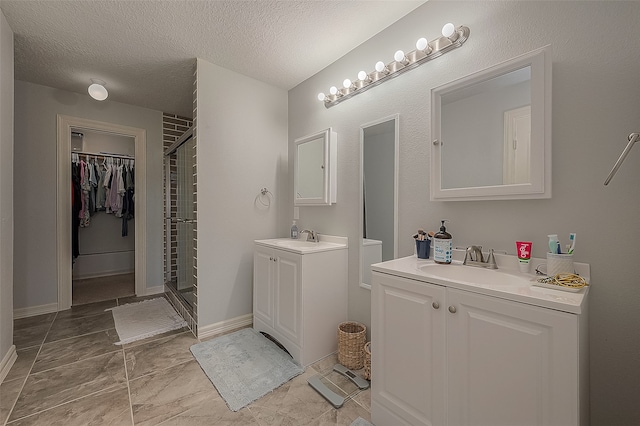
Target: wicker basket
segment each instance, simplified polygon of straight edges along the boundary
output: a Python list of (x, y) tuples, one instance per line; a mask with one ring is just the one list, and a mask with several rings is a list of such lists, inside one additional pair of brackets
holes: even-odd
[(350, 369), (361, 369), (364, 364), (364, 346), (366, 338), (366, 326), (360, 323), (354, 322), (342, 322), (338, 328), (338, 359), (339, 363)]
[(371, 342), (367, 342), (364, 347), (365, 358), (364, 359), (364, 378), (368, 380), (371, 380)]

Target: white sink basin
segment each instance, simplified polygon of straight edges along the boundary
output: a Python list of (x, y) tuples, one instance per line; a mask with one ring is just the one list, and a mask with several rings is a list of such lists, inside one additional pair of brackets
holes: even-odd
[(483, 287), (510, 286), (528, 286), (532, 283), (526, 278), (499, 270), (468, 266), (460, 264), (448, 264), (448, 265), (433, 263), (428, 263), (418, 266), (418, 269), (427, 275), (436, 278)]
[(316, 242), (312, 242), (304, 240), (299, 240), (287, 238), (283, 238), (264, 240), (256, 240), (255, 243), (261, 245), (268, 246), (301, 254), (318, 252), (330, 250), (343, 249), (348, 247), (346, 237), (340, 237), (324, 235), (320, 235), (320, 241)]

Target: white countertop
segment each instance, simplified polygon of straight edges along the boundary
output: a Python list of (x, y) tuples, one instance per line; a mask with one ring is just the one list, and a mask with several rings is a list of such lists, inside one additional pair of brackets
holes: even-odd
[(298, 239), (284, 238), (280, 238), (260, 240), (254, 240), (255, 244), (300, 254), (306, 254), (325, 251), (345, 249), (348, 248), (348, 237), (343, 237), (326, 235), (322, 234), (318, 234), (318, 242), (307, 242), (305, 237)]
[[(492, 270), (468, 266), (463, 266), (454, 253), (454, 262), (450, 265), (436, 264), (432, 259), (419, 259), (414, 255), (371, 265), (372, 271), (416, 280), (424, 282), (473, 292), (571, 313), (580, 314), (585, 305), (588, 292), (588, 287), (575, 292), (544, 288), (532, 285), (537, 278), (534, 271), (537, 265), (545, 263), (546, 259), (531, 259), (531, 273), (526, 274), (519, 272), (516, 255), (495, 255), (499, 270)], [(574, 263), (576, 271), (589, 282), (590, 269), (588, 264)]]

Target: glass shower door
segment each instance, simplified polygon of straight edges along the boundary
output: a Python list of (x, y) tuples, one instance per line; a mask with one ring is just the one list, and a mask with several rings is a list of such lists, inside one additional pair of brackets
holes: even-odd
[(184, 306), (194, 314), (197, 297), (197, 291), (194, 270), (194, 240), (196, 224), (196, 209), (194, 187), (194, 140), (191, 136), (165, 156), (165, 165), (168, 169), (168, 183), (166, 213), (167, 239), (166, 280), (167, 284), (180, 299)]

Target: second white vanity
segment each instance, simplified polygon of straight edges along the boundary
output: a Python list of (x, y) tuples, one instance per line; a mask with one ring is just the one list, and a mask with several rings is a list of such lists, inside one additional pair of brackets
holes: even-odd
[[(376, 426), (405, 425), (576, 425), (589, 423), (587, 304), (587, 288), (574, 293), (532, 286), (536, 276), (517, 272), (517, 262), (513, 256), (496, 256), (500, 270), (491, 270), (455, 264), (442, 265), (412, 256), (372, 265), (372, 421)], [(576, 263), (578, 273), (589, 280), (589, 265)]]
[(323, 235), (319, 235), (320, 242), (312, 242), (284, 238), (255, 241), (254, 260), (253, 327), (257, 331), (267, 333), (280, 342), (300, 365), (304, 367), (336, 351), (338, 325), (347, 320), (347, 295), (348, 249), (347, 238)]

